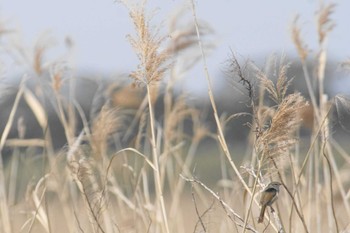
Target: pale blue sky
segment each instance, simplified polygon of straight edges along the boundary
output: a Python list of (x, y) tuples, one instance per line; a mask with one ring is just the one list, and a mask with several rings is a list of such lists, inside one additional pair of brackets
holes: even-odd
[[(110, 73), (127, 72), (136, 66), (137, 60), (126, 39), (127, 33), (134, 33), (127, 11), (124, 6), (111, 0), (55, 0), (33, 0), (29, 1), (17, 0), (7, 0), (0, 3), (0, 12), (1, 18), (6, 20), (10, 26), (19, 30), (23, 41), (29, 46), (45, 31), (50, 31), (58, 43), (58, 50), (63, 48), (63, 41), (66, 36), (71, 37), (75, 44), (75, 65), (78, 70), (89, 70)], [(317, 50), (317, 44), (315, 20), (315, 13), (318, 8), (319, 1), (313, 0), (246, 0), (242, 1), (234, 0), (202, 0), (196, 1), (198, 18), (205, 20), (215, 29), (218, 40), (218, 48), (208, 59), (209, 66), (211, 72), (217, 72), (227, 57), (231, 48), (243, 56), (252, 60), (264, 57), (274, 52), (280, 53), (295, 54), (295, 50), (290, 38), (290, 26), (296, 13), (301, 14), (300, 22), (303, 28), (302, 34), (311, 49)], [(350, 39), (349, 26), (350, 18), (349, 13), (350, 1), (335, 1), (337, 5), (333, 18), (337, 24), (330, 37), (329, 44), (329, 52), (330, 56), (340, 61), (350, 57), (350, 48), (349, 43)], [(149, 8), (157, 7), (157, 13), (154, 17), (156, 22), (165, 19), (173, 10), (184, 5), (190, 10), (189, 1), (167, 0), (149, 0)]]

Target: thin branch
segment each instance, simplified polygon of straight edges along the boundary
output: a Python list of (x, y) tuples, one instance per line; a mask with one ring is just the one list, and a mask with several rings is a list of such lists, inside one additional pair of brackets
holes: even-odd
[(336, 216), (334, 205), (334, 198), (333, 187), (332, 189), (333, 182), (332, 167), (328, 157), (325, 151), (326, 144), (326, 140), (323, 145), (323, 150), (322, 148), (323, 154), (323, 155), (325, 158), (326, 159), (329, 170), (330, 178), (330, 188), (331, 202), (332, 212), (334, 219), (336, 227), (336, 232), (339, 232), (339, 228)]
[(283, 181), (282, 176), (279, 170), (278, 169), (277, 165), (274, 159), (272, 159), (273, 164), (277, 170), (278, 175), (281, 183), (287, 192), (289, 196), (290, 196), (296, 211), (303, 225), (305, 232), (309, 232), (304, 219), (302, 212), (300, 212), (300, 211), (294, 198), (294, 197), (293, 193), (289, 190), (285, 182)]
[[(233, 210), (228, 204), (223, 201), (221, 197), (205, 185), (205, 184), (198, 180), (194, 178), (187, 178), (180, 174), (180, 177), (186, 181), (188, 182), (195, 183), (199, 184), (201, 186), (206, 190), (216, 199), (220, 202), (223, 207), (225, 207), (225, 210), (228, 210), (233, 216), (237, 218), (243, 223), (244, 223), (244, 219)], [(247, 224), (246, 229), (256, 233), (259, 232), (253, 228), (254, 227), (249, 224)], [(237, 225), (242, 226), (241, 224), (236, 222)]]
[(74, 213), (74, 216), (78, 225), (78, 230), (79, 228), (80, 232), (84, 233), (84, 231), (81, 225), (78, 217), (76, 211), (72, 212)]
[(206, 209), (200, 216), (197, 206), (197, 204), (193, 190), (194, 184), (193, 186), (193, 182), (192, 184), (191, 192), (193, 203), (194, 201), (195, 209), (196, 213), (198, 217), (198, 220), (195, 226), (194, 231), (195, 232), (197, 228), (198, 224), (199, 223), (200, 223), (202, 227), (204, 232), (208, 232), (207, 231), (202, 219), (212, 208), (215, 202), (212, 203), (208, 209)]
[[(82, 190), (82, 194), (86, 201), (88, 208), (93, 219), (97, 225), (98, 229), (103, 233), (105, 233), (105, 232), (100, 222), (99, 217), (100, 213), (99, 215), (101, 209), (99, 205), (93, 203), (89, 194), (89, 190), (88, 189), (84, 183), (83, 179), (86, 178), (87, 172), (86, 174), (85, 167), (80, 165), (79, 165), (77, 173), (78, 175), (78, 180), (81, 184)], [(96, 212), (94, 206), (96, 205), (97, 209)]]

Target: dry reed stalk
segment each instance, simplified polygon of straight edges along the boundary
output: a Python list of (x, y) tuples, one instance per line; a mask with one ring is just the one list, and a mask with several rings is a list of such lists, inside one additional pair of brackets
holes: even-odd
[(149, 105), (150, 119), (150, 123), (152, 139), (151, 144), (152, 144), (153, 158), (155, 166), (155, 176), (156, 188), (158, 196), (158, 198), (160, 201), (161, 210), (163, 218), (164, 224), (164, 230), (168, 233), (170, 232), (169, 229), (167, 216), (165, 206), (163, 193), (161, 183), (162, 185), (160, 174), (160, 170), (158, 156), (157, 147), (154, 128), (154, 123), (153, 108), (151, 104), (151, 97), (149, 85), (147, 85), (148, 101)]
[[(287, 178), (283, 178), (276, 161), (284, 155), (288, 154), (291, 147), (295, 144), (296, 140), (292, 135), (299, 127), (300, 122), (297, 111), (308, 105), (302, 96), (298, 93), (287, 95), (287, 90), (291, 81), (286, 77), (288, 66), (283, 64), (283, 58), (279, 68), (277, 80), (275, 84), (268, 78), (264, 72), (257, 70), (257, 76), (260, 81), (261, 86), (260, 91), (268, 93), (270, 98), (276, 105), (271, 107), (264, 106), (261, 99), (265, 96), (260, 94), (259, 106), (254, 104), (254, 97), (253, 88), (250, 81), (246, 78), (236, 58), (233, 56), (231, 64), (232, 71), (236, 73), (243, 85), (248, 91), (255, 122), (256, 126), (256, 140), (254, 144), (255, 154), (260, 156), (257, 160), (257, 174), (261, 174), (263, 168), (267, 166), (267, 176), (271, 176), (271, 170), (277, 169), (281, 181), (287, 190), (287, 188), (283, 181)], [(245, 221), (248, 219), (250, 211), (252, 207), (253, 198), (251, 196)], [(253, 185), (253, 192), (254, 194), (258, 183), (259, 176), (256, 176)], [(278, 225), (283, 227), (280, 230), (284, 228), (277, 220)], [(302, 220), (303, 216), (299, 214)]]
[(10, 139), (6, 140), (5, 146), (8, 147), (18, 148), (21, 147), (45, 147), (45, 140), (37, 138), (38, 139), (33, 138), (35, 139)]
[[(276, 163), (276, 158), (283, 156), (285, 154), (289, 154), (289, 149), (296, 143), (296, 139), (292, 136), (299, 127), (301, 121), (300, 120), (298, 114), (298, 110), (305, 108), (307, 103), (302, 96), (298, 93), (286, 95), (286, 92), (289, 85), (290, 81), (287, 81), (286, 72), (287, 66), (282, 64), (276, 84), (276, 86), (263, 75), (259, 74), (260, 79), (265, 87), (271, 98), (277, 105), (277, 108), (271, 117), (271, 122), (267, 130), (261, 131), (257, 137), (257, 147), (258, 153), (265, 154), (265, 158), (261, 157), (261, 161), (268, 160), (272, 161), (273, 167), (277, 168)], [(299, 211), (297, 206), (295, 203), (293, 195), (292, 198), (293, 202), (300, 218), (304, 223), (302, 211)], [(280, 171), (278, 171), (281, 181), (289, 193), (290, 193), (283, 181)], [(305, 224), (303, 228), (307, 231)]]
[[(327, 44), (327, 40), (329, 33), (334, 29), (335, 25), (334, 21), (330, 18), (334, 10), (335, 6), (334, 4), (330, 4), (326, 6), (321, 5), (318, 15), (317, 27), (318, 31), (319, 43), (320, 49), (318, 57), (317, 78), (318, 78), (319, 90), (320, 100), (319, 98), (320, 108), (320, 113), (322, 118), (327, 112), (326, 111), (328, 99), (328, 96), (325, 94), (324, 89), (325, 69), (327, 61), (327, 54), (326, 50)], [(323, 150), (323, 154), (328, 154), (324, 157), (328, 161), (323, 163), (323, 170), (325, 173), (326, 182), (328, 180), (329, 185), (326, 186), (328, 193), (332, 193), (332, 189), (331, 185), (332, 179), (332, 171), (333, 171), (337, 182), (339, 187), (341, 191), (341, 195), (348, 215), (350, 218), (350, 207), (345, 195), (344, 187), (341, 181), (336, 163), (334, 161), (334, 156), (332, 150), (328, 141), (330, 134), (329, 123), (327, 122), (322, 129), (322, 135), (321, 133), (322, 141), (320, 144), (320, 153)], [(332, 219), (332, 212), (334, 213), (334, 206), (328, 204), (327, 206), (329, 217), (329, 229), (335, 229), (339, 232), (339, 227), (336, 219), (334, 214), (333, 215), (335, 222), (335, 227), (330, 219)], [(330, 203), (333, 203), (333, 195), (330, 195)], [(326, 173), (326, 169), (330, 169), (330, 174)], [(323, 149), (321, 147), (323, 144)]]
[[(176, 221), (172, 221), (170, 228), (183, 232), (186, 228), (178, 214), (181, 209), (180, 202), (184, 195), (183, 193), (185, 185), (185, 181), (174, 174), (183, 174), (187, 176), (192, 176), (190, 171), (195, 154), (201, 140), (209, 133), (203, 123), (199, 123), (200, 113), (191, 107), (187, 106), (186, 99), (189, 95), (181, 95), (177, 98), (174, 89), (176, 84), (180, 82), (184, 74), (196, 64), (200, 58), (196, 48), (197, 40), (195, 27), (193, 23), (187, 23), (181, 26), (181, 19), (185, 12), (182, 8), (170, 20), (169, 26), (170, 42), (167, 46), (166, 50), (174, 56), (174, 62), (170, 70), (170, 77), (166, 83), (164, 98), (164, 120), (163, 125), (164, 133), (164, 137), (163, 141), (164, 147), (162, 155), (167, 164), (163, 169), (160, 177), (167, 177), (171, 195), (171, 204), (169, 214), (169, 219), (176, 219)], [(185, 120), (190, 117), (194, 123), (193, 134), (189, 148), (183, 160), (183, 152), (180, 148), (175, 150), (179, 145), (184, 143), (190, 137), (183, 132), (184, 131)], [(205, 198), (203, 192), (196, 185), (193, 189), (198, 193), (200, 200), (204, 202)], [(206, 26), (200, 25), (202, 33), (210, 34), (212, 30)], [(208, 50), (210, 46), (208, 43)]]
[[(104, 187), (102, 187), (102, 183), (99, 177), (98, 167), (96, 162), (87, 158), (83, 149), (79, 144), (80, 144), (83, 135), (82, 132), (70, 149), (67, 154), (67, 161), (73, 177), (80, 191), (80, 194), (84, 201), (88, 210), (91, 227), (92, 229), (103, 232), (112, 232), (112, 228), (110, 218), (107, 214), (108, 213), (106, 209), (107, 203), (106, 191)], [(100, 220), (103, 219), (104, 221)]]
[(295, 46), (296, 46), (301, 62), (304, 75), (307, 86), (308, 91), (311, 101), (311, 105), (313, 106), (315, 115), (317, 118), (319, 117), (316, 98), (315, 91), (312, 86), (311, 81), (310, 75), (307, 67), (307, 63), (306, 60), (309, 53), (307, 46), (308, 45), (305, 45), (301, 37), (300, 32), (301, 30), (299, 26), (297, 25), (298, 23), (299, 16), (296, 16), (292, 26), (292, 30), (291, 35)]
[(153, 103), (153, 99), (156, 95), (154, 87), (158, 81), (162, 80), (164, 73), (169, 69), (169, 54), (167, 50), (161, 50), (161, 47), (166, 37), (159, 37), (157, 32), (152, 32), (150, 21), (145, 14), (145, 1), (141, 6), (130, 8), (126, 2), (122, 1), (129, 11), (130, 17), (133, 21), (136, 34), (135, 36), (129, 36), (129, 40), (138, 57), (140, 63), (136, 70), (129, 75), (137, 84), (146, 86), (151, 135), (151, 143), (153, 158), (153, 163), (156, 167), (153, 171), (154, 175), (156, 190), (156, 199), (158, 202), (162, 218), (161, 227), (164, 232), (170, 232), (164, 200), (161, 173), (162, 166), (159, 161), (158, 145), (156, 139)]
[[(238, 77), (240, 82), (248, 92), (248, 96), (250, 100), (250, 107), (252, 108), (253, 116), (256, 126), (255, 135), (256, 133), (256, 140), (260, 138), (263, 133), (263, 129), (260, 125), (264, 125), (268, 114), (269, 115), (275, 113), (270, 111), (266, 107), (262, 105), (262, 101), (259, 102), (260, 112), (256, 107), (254, 100), (255, 97), (254, 88), (251, 81), (247, 79), (245, 72), (239, 63), (235, 56), (231, 50), (232, 57), (229, 62), (230, 74)], [(268, 78), (261, 78), (265, 77), (262, 72), (257, 72), (258, 76), (262, 80), (264, 80), (263, 84), (267, 85), (269, 84), (271, 88), (260, 88), (261, 91), (264, 91), (266, 89), (270, 91), (270, 95), (276, 96), (275, 100), (279, 99), (278, 95), (282, 96), (285, 91), (281, 87), (281, 93), (276, 94), (271, 92), (275, 89), (272, 83), (266, 80)], [(245, 217), (244, 225), (247, 225), (253, 201), (256, 200), (252, 194), (251, 196), (248, 205), (247, 209), (247, 213)], [(263, 155), (258, 160), (256, 156), (253, 156), (258, 162), (257, 174), (260, 174), (263, 165), (262, 161), (266, 158), (264, 158), (265, 154), (261, 154)], [(252, 178), (252, 193), (256, 193), (257, 186), (259, 179), (258, 175), (254, 178), (256, 179)], [(253, 155), (259, 155), (256, 145), (258, 144), (255, 141), (255, 150), (253, 151)], [(280, 85), (282, 85), (283, 81), (280, 81)], [(261, 95), (259, 96), (262, 98), (265, 96)], [(275, 229), (277, 231), (274, 225), (272, 225)], [(279, 76), (282, 77), (282, 75)]]
[(234, 170), (240, 181), (245, 188), (248, 192), (248, 193), (252, 195), (250, 188), (248, 187), (240, 173), (237, 167), (233, 161), (231, 156), (221, 127), (220, 122), (217, 111), (215, 100), (212, 91), (212, 84), (208, 69), (207, 67), (206, 56), (205, 56), (202, 44), (201, 35), (199, 31), (199, 28), (197, 20), (195, 5), (193, 1), (191, 0), (193, 19), (195, 23), (197, 38), (198, 45), (201, 52), (202, 61), (203, 63), (203, 67), (207, 83), (208, 88), (208, 92), (211, 103), (212, 109), (213, 107), (215, 121), (217, 126), (218, 134), (218, 138), (222, 147), (223, 150), (231, 166)]
[[(187, 154), (185, 157), (185, 161), (181, 160), (181, 154), (175, 155), (175, 159), (177, 164), (179, 165), (180, 169), (178, 173), (184, 175), (188, 177), (192, 175), (190, 168), (193, 162), (194, 157), (199, 145), (200, 141), (205, 137), (209, 136), (210, 132), (204, 124), (200, 121), (199, 116), (199, 111), (192, 111), (192, 120), (194, 124), (193, 129), (194, 134), (192, 138), (191, 143), (187, 152)], [(181, 206), (179, 205), (184, 189), (185, 182), (182, 178), (174, 182), (175, 186), (172, 192), (172, 203), (170, 209), (170, 217), (173, 218), (177, 215), (180, 210)], [(193, 187), (202, 202), (205, 202), (206, 199), (204, 193), (196, 186)]]
[[(164, 147), (163, 152), (161, 156), (163, 160), (167, 163), (161, 170), (161, 177), (165, 178), (166, 176), (168, 179), (168, 183), (172, 184), (176, 183), (179, 177), (173, 174), (178, 174), (173, 170), (177, 169), (177, 162), (175, 164), (176, 159), (173, 155), (174, 155), (176, 150), (174, 149), (178, 143), (183, 144), (185, 136), (183, 132), (183, 127), (181, 127), (184, 123), (185, 120), (189, 118), (194, 110), (188, 107), (185, 101), (185, 96), (180, 96), (174, 103), (172, 107), (169, 111), (164, 121), (164, 126), (163, 141)], [(161, 182), (164, 183), (164, 178)], [(178, 168), (180, 170), (182, 168)]]
[[(9, 205), (14, 205), (15, 203), (18, 190), (17, 189), (18, 174), (19, 168), (19, 157), (23, 154), (20, 148), (15, 146), (14, 149), (11, 160), (10, 165), (11, 169), (10, 170), (9, 180), (8, 191), (8, 201)], [(26, 127), (24, 123), (24, 119), (23, 117), (19, 117), (17, 124), (18, 138), (23, 139), (25, 135), (26, 131)], [(7, 142), (6, 145), (4, 146), (7, 146)]]
[[(233, 169), (235, 173), (246, 190), (258, 206), (258, 201), (254, 198), (253, 191), (247, 185), (239, 171), (232, 158), (227, 145), (222, 129), (218, 115), (215, 100), (211, 89), (212, 85), (208, 69), (207, 67), (206, 56), (205, 56), (202, 44), (201, 37), (199, 30), (196, 13), (194, 1), (192, 0), (191, 1), (193, 19), (195, 23), (196, 30), (198, 43), (199, 48), (201, 52), (202, 61), (203, 63), (203, 67), (206, 78), (208, 88), (208, 92), (212, 108), (213, 108), (214, 116), (218, 131), (218, 139), (227, 159), (228, 159), (230, 165)], [(248, 216), (247, 214), (243, 227), (243, 233), (247, 230), (247, 224)], [(277, 228), (272, 223), (272, 225), (277, 232)]]
[(25, 88), (24, 96), (23, 97), (36, 119), (40, 126), (44, 136), (44, 148), (48, 151), (47, 155), (49, 160), (50, 166), (53, 170), (53, 171), (57, 171), (57, 169), (55, 169), (54, 160), (51, 155), (54, 155), (52, 143), (52, 137), (50, 131), (50, 129), (48, 123), (48, 118), (46, 110), (43, 103), (38, 99), (40, 98), (36, 96), (27, 88)]
[[(195, 42), (199, 42), (201, 53), (208, 84), (208, 91), (218, 129), (218, 143), (233, 169), (235, 165), (230, 159), (230, 153), (224, 137), (227, 119), (217, 113), (206, 63), (201, 38), (203, 30), (197, 23), (193, 0), (192, 2), (195, 27), (187, 31), (175, 33), (171, 44), (163, 50), (153, 47), (148, 52), (138, 53), (141, 63), (138, 70), (131, 75), (136, 83), (147, 87), (147, 95), (138, 111), (141, 121), (136, 141), (136, 149), (129, 148), (115, 153), (109, 161), (108, 167), (95, 165), (95, 160), (90, 161), (96, 169), (96, 177), (100, 176), (110, 169), (111, 164), (116, 157), (130, 155), (123, 152), (131, 152), (142, 158), (144, 165), (139, 175), (133, 174), (132, 179), (137, 180), (133, 197), (126, 196), (115, 177), (106, 177), (95, 190), (99, 191), (104, 190), (116, 198), (120, 209), (115, 211), (128, 215), (131, 211), (134, 215), (132, 219), (136, 224), (133, 229), (151, 229), (152, 221), (159, 220), (157, 213), (162, 212), (162, 219), (168, 219), (172, 231), (180, 221), (170, 221), (178, 210), (184, 182), (173, 174), (179, 171), (190, 178), (190, 167), (201, 138), (211, 133), (205, 127), (195, 126), (194, 133), (187, 155), (184, 160), (180, 157), (183, 139), (188, 135), (183, 135), (182, 127), (184, 119), (189, 114), (196, 115), (180, 101), (173, 103), (172, 93), (177, 71), (171, 70), (173, 80), (167, 83), (165, 99), (165, 118), (163, 130), (156, 124), (153, 108), (157, 96), (158, 82), (169, 67), (166, 61), (169, 54), (173, 54), (192, 47)], [(305, 63), (310, 53), (301, 39), (300, 28), (294, 28), (293, 36), (302, 64), (314, 111), (315, 125), (310, 147), (305, 159), (300, 168), (292, 153), (288, 153), (294, 191), (290, 195), (294, 204), (291, 204), (286, 195), (278, 203), (290, 209), (290, 230), (303, 231), (292, 217), (295, 210), (300, 211), (301, 219), (307, 211), (327, 213), (327, 215), (308, 216), (310, 230), (319, 231), (325, 229), (341, 231), (341, 223), (335, 214), (335, 204), (334, 195), (341, 196), (346, 212), (348, 212), (349, 191), (346, 193), (346, 181), (344, 169), (337, 164), (333, 148), (341, 152), (343, 159), (349, 163), (346, 152), (329, 136), (329, 117), (331, 110), (327, 105), (328, 97), (324, 95), (325, 68), (327, 61), (326, 45), (328, 34), (334, 26), (330, 18), (334, 5), (322, 7), (318, 20), (318, 31), (320, 46), (320, 52), (317, 57), (318, 65), (317, 74), (320, 99), (316, 100), (315, 90), (309, 85), (310, 77)], [(288, 171), (283, 169), (277, 160), (282, 154), (286, 154), (296, 142), (291, 136), (294, 130), (287, 130), (296, 127), (298, 123), (294, 124), (294, 115), (289, 106), (296, 106), (299, 100), (298, 94), (286, 95), (288, 83), (287, 79), (278, 79), (276, 85), (268, 79), (266, 74), (261, 80), (258, 105), (253, 104), (257, 127), (256, 151), (252, 152), (253, 166), (263, 173), (267, 167), (268, 172), (266, 176), (274, 176), (273, 172), (277, 171), (284, 181), (288, 180)], [(83, 110), (77, 103), (69, 102), (58, 93), (64, 80), (64, 75), (60, 69), (52, 72), (52, 87), (55, 92), (56, 110), (64, 127), (70, 150), (74, 147), (74, 121), (75, 108), (84, 119)], [(103, 208), (94, 209), (94, 195), (89, 195), (89, 183), (95, 181), (95, 177), (89, 178), (93, 170), (82, 165), (78, 182), (83, 183), (82, 195), (94, 216), (90, 215), (93, 229), (99, 222), (109, 225), (111, 218)], [(7, 146), (42, 146), (50, 158), (54, 154), (49, 137), (44, 140), (7, 140), (8, 131), (13, 122), (13, 115), (10, 115), (0, 142), (0, 150)], [(30, 91), (20, 91), (43, 131), (47, 132), (47, 113), (42, 102)], [(106, 129), (109, 119), (101, 117), (100, 125), (93, 130), (95, 134), (89, 132), (88, 121), (84, 118), (85, 133), (88, 139), (101, 135), (101, 144), (89, 140), (90, 146), (106, 154), (108, 133), (104, 136), (96, 131)], [(50, 213), (42, 208), (45, 190), (42, 194), (36, 190), (36, 212), (28, 223), (37, 219), (44, 225), (45, 231), (50, 231)], [(35, 49), (31, 65), (39, 77), (44, 74), (49, 66), (44, 60), (45, 45), (40, 45)], [(149, 159), (144, 151), (148, 151), (148, 144), (141, 148), (147, 117), (147, 103), (150, 117), (151, 133), (151, 144), (153, 152), (153, 159)], [(169, 181), (173, 194), (169, 216), (164, 216), (165, 211), (162, 191), (166, 185), (165, 178)], [(149, 165), (153, 173), (159, 176), (155, 177), (157, 196), (155, 206), (152, 200), (152, 192), (149, 188)], [(237, 231), (238, 225), (245, 229), (254, 219), (248, 217), (254, 199), (250, 199), (250, 206), (243, 224), (234, 223)], [(70, 201), (58, 196), (65, 210), (70, 208), (75, 195), (73, 190)], [(264, 98), (266, 91), (277, 105), (272, 107), (265, 106)], [(260, 183), (259, 175), (249, 177), (250, 184), (254, 183), (253, 194)], [(197, 182), (219, 200), (227, 213), (231, 211), (226, 203), (222, 204), (219, 196), (208, 190), (202, 182)], [(142, 38), (147, 40), (148, 32), (141, 29), (149, 27), (148, 23), (137, 29)], [(133, 167), (125, 159), (124, 169), (131, 173), (136, 171), (137, 163)], [(137, 11), (133, 18), (136, 24), (144, 24), (146, 17), (137, 18)], [(145, 48), (140, 42), (131, 38), (132, 45), (141, 49)], [(225, 164), (220, 154), (223, 180), (226, 176)], [(49, 169), (55, 171), (57, 160), (49, 163)], [(124, 102), (127, 93), (123, 92), (123, 96), (118, 96), (117, 102)], [(326, 189), (325, 201), (320, 194), (319, 187)], [(154, 229), (159, 231), (167, 228), (160, 223)], [(196, 212), (204, 230), (206, 227), (202, 220), (203, 216)], [(287, 67), (282, 67), (279, 74), (285, 77)], [(309, 198), (310, 206), (303, 206), (307, 198), (302, 198), (304, 194)], [(306, 177), (309, 190), (304, 193), (304, 182)], [(38, 187), (46, 189), (43, 184), (44, 176), (38, 183)], [(64, 176), (59, 178), (63, 184), (69, 184)], [(66, 219), (71, 219), (72, 213), (65, 212)], [(77, 230), (85, 231), (79, 221)], [(161, 43), (164, 38), (160, 38), (154, 42)], [(76, 158), (74, 163), (85, 162)], [(158, 59), (153, 60), (156, 65), (150, 62), (157, 55)], [(179, 232), (187, 227), (181, 226)], [(304, 175), (308, 165), (308, 174)], [(115, 230), (106, 228), (106, 232)], [(109, 120), (115, 120), (113, 115)], [(118, 229), (123, 226), (118, 223)], [(317, 226), (313, 223), (323, 223)], [(6, 221), (1, 214), (2, 221)], [(15, 105), (11, 112), (16, 110)], [(265, 125), (270, 119), (271, 123)], [(223, 220), (221, 226), (224, 230)], [(157, 71), (157, 61), (159, 66)]]
[[(314, 117), (316, 117), (316, 121), (319, 123), (320, 116), (319, 115), (319, 110), (317, 106), (317, 101), (315, 95), (315, 91), (312, 86), (309, 73), (308, 70), (306, 60), (307, 57), (309, 52), (301, 37), (300, 33), (301, 29), (297, 26), (298, 16), (294, 20), (292, 28), (292, 38), (297, 50), (302, 64), (304, 75), (308, 90), (311, 101), (313, 107)], [(309, 177), (309, 183), (312, 184), (312, 170), (311, 168), (313, 163), (311, 159), (310, 158), (309, 174), (308, 179)], [(311, 189), (312, 186), (310, 184), (308, 194), (309, 202), (310, 204), (312, 198), (311, 194), (314, 193)], [(308, 224), (307, 224), (310, 228), (311, 221), (310, 223), (311, 219), (309, 216), (308, 220)], [(316, 197), (317, 195), (316, 199), (317, 201), (318, 195), (317, 194)], [(311, 210), (312, 208), (308, 209)], [(297, 185), (296, 188), (297, 190)]]
[(0, 139), (0, 184), (1, 182), (0, 189), (0, 211), (3, 230), (5, 232), (12, 232), (11, 229), (11, 223), (10, 223), (8, 204), (6, 195), (6, 191), (5, 183), (6, 185), (4, 174), (3, 156), (2, 152), (4, 148), (6, 141), (7, 138), (9, 134), (14, 121), (16, 112), (20, 101), (25, 92), (25, 83), (28, 79), (24, 78), (22, 80), (11, 110), (9, 117), (6, 123)]
[[(314, 207), (312, 211), (320, 212), (325, 204), (327, 214), (328, 224), (324, 221), (321, 214), (316, 214), (315, 219), (318, 231), (320, 231), (322, 222), (326, 224), (331, 232), (332, 230), (340, 231), (335, 214), (334, 216), (334, 206), (323, 202), (319, 197), (318, 191), (320, 186), (324, 186), (329, 194), (326, 198), (331, 200), (327, 203), (333, 203), (332, 189), (331, 184), (334, 176), (340, 191), (347, 215), (349, 214), (349, 205), (345, 198), (344, 185), (341, 181), (338, 167), (334, 161), (334, 157), (329, 140), (331, 141), (329, 119), (329, 114), (332, 108), (328, 106), (328, 97), (325, 93), (324, 86), (326, 63), (327, 63), (327, 54), (326, 49), (328, 36), (335, 26), (334, 21), (330, 19), (333, 12), (334, 12), (335, 4), (324, 5), (321, 3), (320, 9), (317, 13), (317, 29), (319, 48), (317, 58), (317, 70), (316, 77), (319, 96), (318, 105), (315, 96), (315, 92), (311, 87), (309, 75), (306, 65), (305, 58), (307, 54), (305, 47), (300, 38), (300, 30), (296, 25), (295, 21), (292, 33), (293, 41), (297, 48), (302, 65), (309, 93), (314, 110), (314, 117), (317, 123), (314, 129), (309, 150), (302, 164), (295, 186), (297, 190), (301, 175), (305, 168), (307, 159), (310, 163), (309, 168), (309, 188), (308, 193), (309, 201)], [(311, 226), (313, 214), (309, 214), (308, 225)], [(321, 182), (319, 171), (323, 171), (324, 182)], [(318, 155), (323, 153), (325, 155), (323, 161)], [(330, 220), (334, 218), (334, 223)], [(334, 99), (331, 104), (334, 105)], [(315, 202), (311, 201), (315, 198)]]
[[(140, 156), (145, 162), (144, 164), (149, 166), (153, 169), (155, 168), (151, 161), (144, 155), (138, 151), (132, 148), (126, 148), (115, 153), (112, 157), (106, 170), (104, 186), (107, 187), (110, 193), (115, 195), (116, 198), (118, 198), (118, 206), (119, 212), (123, 214), (122, 218), (130, 218), (126, 215), (130, 210), (133, 211), (134, 218), (141, 218), (143, 223), (144, 227), (143, 229), (147, 228), (149, 224), (149, 215), (151, 211), (148, 210), (147, 206), (150, 206), (150, 201), (144, 199), (142, 191), (145, 193), (148, 190), (142, 190), (140, 187), (142, 179), (140, 174), (139, 178), (135, 177), (132, 178), (137, 179), (135, 186), (134, 197), (135, 201), (134, 202), (125, 195), (123, 190), (119, 186), (114, 176), (110, 175), (113, 162), (117, 156), (122, 155), (126, 152), (132, 152), (136, 155)], [(134, 174), (132, 166), (130, 168), (132, 173)], [(126, 208), (122, 208), (125, 202)], [(144, 169), (139, 173), (142, 174)], [(139, 222), (137, 219), (133, 221)], [(108, 186), (106, 185), (108, 181)]]

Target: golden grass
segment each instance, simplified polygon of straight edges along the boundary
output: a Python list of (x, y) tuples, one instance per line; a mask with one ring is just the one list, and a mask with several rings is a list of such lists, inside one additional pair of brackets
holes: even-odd
[[(243, 67), (233, 54), (229, 61), (232, 79), (245, 88), (251, 113), (236, 113), (231, 116), (218, 112), (206, 59), (206, 43), (203, 34), (212, 32), (198, 23), (195, 3), (191, 0), (192, 23), (183, 29), (179, 28), (175, 17), (170, 25), (171, 38), (159, 35), (161, 30), (154, 27), (145, 9), (145, 3), (132, 6), (122, 0), (128, 10), (136, 33), (128, 38), (138, 57), (140, 63), (130, 75), (131, 80), (138, 85), (113, 86), (106, 90), (107, 100), (93, 118), (89, 119), (74, 98), (74, 80), (64, 67), (57, 63), (44, 61), (45, 53), (49, 47), (46, 40), (39, 41), (30, 60), (32, 75), (23, 79), (16, 94), (0, 140), (0, 232), (237, 232), (348, 232), (350, 224), (349, 185), (349, 153), (332, 138), (330, 117), (333, 109), (343, 113), (349, 112), (349, 104), (343, 95), (330, 99), (324, 91), (325, 67), (327, 60), (326, 46), (328, 35), (335, 25), (331, 18), (335, 5), (322, 6), (319, 11), (316, 32), (319, 38), (319, 50), (315, 59), (317, 88), (311, 85), (311, 78), (306, 63), (311, 53), (304, 42), (296, 20), (292, 29), (292, 39), (298, 52), (310, 98), (310, 104), (298, 90), (290, 90), (291, 79), (288, 75), (289, 66), (282, 57), (278, 65), (261, 69), (248, 62)], [(173, 88), (197, 61), (202, 62), (211, 108), (208, 114), (213, 114), (215, 126), (210, 128), (203, 111), (188, 105), (188, 93), (176, 94)], [(279, 200), (274, 204), (276, 212), (266, 214), (263, 224), (257, 224), (259, 191), (271, 180), (282, 182)], [(231, 144), (227, 133), (231, 122), (241, 116), (250, 116), (250, 134), (246, 145)], [(21, 101), (25, 103), (38, 125), (42, 138), (29, 139), (25, 137), (26, 127), (23, 118), (16, 117)], [(50, 114), (46, 108), (50, 103), (63, 129), (67, 146), (55, 151), (53, 144), (58, 139), (49, 122)], [(299, 137), (304, 115), (309, 118), (311, 133), (308, 139)], [(33, 91), (27, 83), (32, 79), (43, 78), (46, 73), (51, 78), (36, 86)], [(3, 159), (5, 147), (11, 149), (10, 158), (5, 167)], [(8, 138), (13, 127), (18, 131), (18, 138)], [(71, 94), (67, 97), (61, 90), (67, 84)], [(163, 111), (155, 111), (156, 102), (162, 102)], [(197, 51), (189, 58), (184, 50)], [(275, 70), (276, 80), (271, 77), (269, 70)], [(77, 119), (83, 121), (83, 128), (78, 128)], [(134, 135), (129, 145), (125, 147), (125, 141)], [(189, 61), (186, 65), (181, 64), (182, 59)], [(96, 109), (101, 106), (91, 106)]]

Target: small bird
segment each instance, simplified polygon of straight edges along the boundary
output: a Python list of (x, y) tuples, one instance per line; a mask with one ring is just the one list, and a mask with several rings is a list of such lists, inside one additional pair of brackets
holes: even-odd
[(259, 223), (263, 222), (265, 210), (267, 206), (270, 206), (277, 200), (279, 192), (279, 186), (282, 184), (278, 182), (271, 182), (262, 192), (260, 200), (261, 209), (260, 214), (258, 221), (258, 223)]

